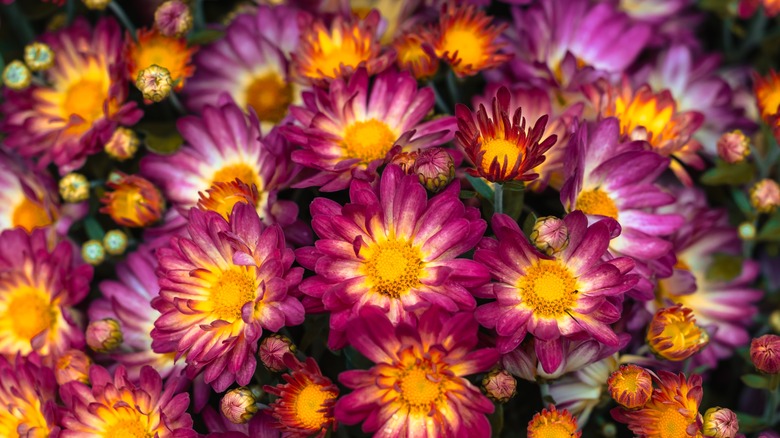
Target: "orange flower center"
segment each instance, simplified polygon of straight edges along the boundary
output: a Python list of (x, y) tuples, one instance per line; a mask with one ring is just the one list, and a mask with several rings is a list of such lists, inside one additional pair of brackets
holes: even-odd
[(631, 136), (637, 128), (643, 127), (647, 132), (648, 137), (652, 134), (651, 142), (654, 146), (657, 145), (657, 140), (665, 130), (672, 127), (672, 119), (674, 115), (675, 109), (673, 105), (660, 106), (657, 97), (654, 96), (648, 99), (636, 97), (627, 102), (621, 98), (617, 98), (615, 102), (615, 115), (619, 118), (623, 135)]
[(669, 407), (664, 410), (658, 422), (659, 434), (659, 438), (686, 438), (690, 437), (687, 431), (688, 426), (692, 423), (690, 420), (673, 407)]
[(556, 423), (548, 423), (546, 424), (541, 424), (538, 428), (534, 430), (534, 437), (555, 438), (571, 438), (575, 435), (576, 429), (573, 431), (570, 426), (562, 424)]
[(140, 72), (152, 65), (157, 65), (168, 70), (173, 81), (180, 80), (176, 87), (180, 90), (184, 83), (184, 79), (192, 73), (192, 69), (189, 65), (193, 51), (192, 49), (188, 49), (184, 40), (164, 36), (156, 32), (143, 31), (139, 36), (139, 42), (133, 46), (129, 54), (135, 71), (130, 72), (130, 78), (134, 82)]
[(606, 192), (605, 192), (597, 188), (595, 189), (581, 192), (578, 196), (576, 203), (576, 208), (586, 214), (607, 216), (616, 220), (618, 219), (618, 210), (615, 203)]
[(210, 186), (213, 186), (217, 182), (223, 182), (228, 183), (238, 179), (249, 186), (255, 184), (258, 190), (262, 190), (263, 186), (260, 181), (257, 172), (247, 164), (242, 162), (225, 166), (214, 173)]
[(363, 270), (373, 291), (394, 298), (398, 298), (420, 284), (419, 278), (423, 267), (422, 257), (419, 248), (413, 246), (410, 242), (395, 240), (390, 240), (375, 247), (364, 265)]
[[(238, 203), (246, 203), (257, 207), (259, 203), (259, 193), (253, 192), (250, 188), (243, 184), (237, 184), (235, 180), (229, 183), (218, 182), (211, 186), (205, 194), (201, 191), (201, 198), (197, 205), (199, 209), (213, 211), (218, 213), (228, 221), (234, 206)], [(267, 198), (267, 194), (263, 193), (264, 197)]]
[(522, 151), (519, 145), (503, 138), (493, 138), (483, 142), (482, 148), (485, 152), (482, 158), (481, 167), (484, 174), (489, 174), (491, 164), (495, 158), (498, 160), (498, 164), (502, 169), (505, 159), (507, 162), (507, 169), (512, 169), (517, 161), (521, 159)]
[(210, 288), (209, 301), (212, 307), (212, 313), (215, 318), (226, 321), (231, 323), (240, 319), (242, 314), (242, 309), (245, 304), (249, 302), (254, 302), (257, 296), (257, 291), (258, 285), (256, 281), (255, 268), (251, 267), (234, 266), (220, 273)]
[(55, 218), (52, 212), (47, 211), (41, 203), (30, 199), (26, 195), (20, 204), (14, 209), (12, 217), (12, 223), (14, 227), (21, 227), (30, 232), (35, 228), (48, 226), (52, 224)]
[(4, 322), (0, 325), (0, 333), (3, 326), (10, 332), (10, 339), (16, 338), (21, 344), (26, 344), (27, 351), (22, 351), (23, 354), (30, 352), (30, 341), (36, 336), (47, 330), (53, 329), (56, 325), (57, 319), (57, 305), (52, 303), (48, 292), (25, 285), (3, 292), (9, 297), (5, 311), (2, 317)]
[(253, 108), (261, 121), (276, 123), (280, 122), (286, 115), (289, 106), (293, 100), (293, 88), (292, 84), (286, 83), (282, 77), (273, 71), (256, 76), (248, 85), (245, 92), (245, 100), (249, 106)]
[(379, 159), (384, 159), (395, 143), (397, 137), (387, 124), (376, 119), (371, 119), (364, 121), (358, 121), (353, 123), (346, 128), (344, 135), (343, 145), (346, 158), (359, 158), (362, 162), (367, 163)]
[(297, 394), (293, 404), (296, 418), (302, 427), (309, 430), (319, 430), (330, 421), (325, 408), (325, 403), (337, 397), (334, 393), (325, 389), (321, 386), (310, 382)]
[(115, 423), (103, 433), (105, 438), (150, 438), (154, 436), (153, 434), (149, 432), (147, 427), (137, 414), (135, 418), (131, 418), (123, 419)]
[[(102, 79), (83, 78), (73, 84), (67, 89), (62, 106), (62, 113), (63, 119), (67, 120), (71, 115), (77, 115), (84, 119), (84, 126), (83, 130), (85, 131), (96, 121), (103, 117), (103, 104), (108, 97), (107, 86)], [(77, 127), (73, 127), (70, 129), (77, 129)]]
[(146, 201), (141, 187), (133, 185), (122, 185), (115, 190), (111, 196), (110, 208), (112, 217), (123, 218), (135, 224), (142, 224), (146, 221), (141, 217), (140, 210)]
[(445, 377), (440, 375), (427, 361), (422, 363), (413, 365), (402, 373), (397, 383), (398, 388), (400, 388), (400, 397), (403, 402), (413, 410), (420, 411), (429, 412), (432, 405), (437, 405), (442, 402), (445, 394), (444, 383)]
[(538, 316), (553, 318), (563, 317), (572, 307), (575, 303), (577, 298), (577, 282), (568, 269), (557, 260), (540, 260), (535, 264), (527, 268), (525, 276), (521, 277), (518, 286), (522, 300)]
[(535, 415), (529, 424), (527, 430), (528, 434), (528, 438), (567, 438), (580, 437), (581, 435), (577, 430), (577, 422), (567, 411), (545, 410)]
[(334, 29), (332, 35), (325, 31), (318, 31), (311, 42), (312, 45), (310, 55), (309, 65), (304, 65), (302, 69), (306, 76), (316, 78), (335, 78), (339, 76), (342, 66), (356, 68), (363, 62), (370, 60), (373, 43), (370, 35), (364, 35), (362, 31), (357, 28), (351, 28), (345, 33), (340, 29)]
[(442, 37), (442, 41), (437, 51), (441, 57), (447, 51), (451, 57), (457, 51), (457, 59), (461, 60), (461, 66), (471, 65), (477, 68), (484, 63), (488, 56), (486, 48), (491, 41), (483, 37), (484, 33), (479, 28), (461, 26), (448, 27)]

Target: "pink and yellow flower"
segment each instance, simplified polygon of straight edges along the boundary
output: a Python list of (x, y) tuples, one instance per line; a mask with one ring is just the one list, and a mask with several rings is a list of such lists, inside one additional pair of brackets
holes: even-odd
[(332, 81), (328, 91), (319, 89), (304, 93), (305, 107), (295, 107), (291, 110), (299, 126), (285, 127), (285, 135), (293, 143), (303, 148), (292, 153), (293, 161), (316, 171), (314, 175), (296, 184), (295, 187), (317, 187), (323, 191), (337, 191), (347, 188), (353, 179), (372, 181), (377, 175), (377, 168), (390, 159), (395, 153), (412, 151), (442, 144), (452, 139), (454, 127), (454, 118), (447, 116), (426, 122), (422, 121), (434, 107), (434, 93), (429, 87), (418, 89), (417, 81), (408, 73), (387, 72), (378, 76), (369, 89), (367, 71), (361, 68), (347, 81), (340, 79)]
[(7, 230), (0, 234), (0, 354), (10, 357), (18, 355), (26, 356), (35, 351), (47, 363), (52, 363), (57, 356), (71, 347), (84, 348), (84, 335), (79, 327), (76, 310), (72, 308), (87, 295), (93, 271), (91, 266), (84, 264), (74, 267), (73, 248), (69, 242), (63, 241), (50, 246), (45, 230), (36, 229), (29, 235), (25, 230), (19, 228), (12, 230)]
[(355, 424), (362, 422), (363, 432), (374, 432), (375, 437), (390, 437), (405, 436), (410, 438), (439, 436), (490, 436), (490, 425), (485, 415), (493, 412), (493, 404), (464, 376), (488, 370), (499, 359), (495, 349), (476, 349), (478, 325), (470, 312), (463, 312), (450, 316), (435, 307), (425, 312), (419, 318), (395, 327), (382, 310), (374, 307), (365, 307), (352, 322), (348, 333), (349, 343), (376, 365), (368, 370), (355, 370), (342, 372), (339, 377), (340, 382), (354, 391), (338, 399), (335, 409), (336, 419), (342, 423)]
[(35, 85), (21, 92), (6, 91), (6, 101), (0, 108), (5, 117), (0, 127), (8, 135), (4, 141), (7, 146), (26, 157), (34, 157), (41, 167), (53, 162), (58, 166), (61, 175), (80, 168), (88, 156), (100, 152), (118, 126), (135, 124), (142, 115), (134, 103), (125, 103), (127, 95), (127, 83), (125, 79), (125, 65), (122, 59), (122, 36), (118, 24), (111, 19), (102, 19), (93, 30), (85, 20), (78, 20), (66, 29), (46, 35), (42, 38), (55, 52), (55, 65), (44, 73), (50, 85)]
[(141, 371), (139, 383), (135, 384), (130, 380), (124, 367), (120, 366), (112, 376), (105, 368), (95, 365), (90, 368), (90, 386), (78, 381), (69, 382), (60, 388), (60, 395), (66, 406), (62, 421), (63, 428), (59, 436), (63, 438), (95, 438), (109, 436), (128, 436), (137, 437), (152, 436), (162, 438), (180, 437), (185, 438), (193, 438), (199, 436), (192, 428), (192, 419), (186, 411), (189, 404), (189, 395), (185, 393), (177, 393), (177, 379), (171, 380), (165, 387), (159, 374), (152, 367), (144, 367)]
[(176, 359), (183, 357), (187, 363), (186, 374), (191, 379), (204, 371), (204, 381), (220, 393), (235, 381), (244, 387), (251, 379), (256, 367), (257, 343), (263, 330), (278, 331), (283, 327), (303, 323), (304, 309), (300, 302), (287, 293), (298, 285), (302, 276), (302, 268), (291, 268), (294, 258), (293, 250), (286, 248), (283, 234), (278, 225), (264, 226), (253, 206), (237, 202), (227, 222), (219, 213), (191, 209), (186, 235), (171, 237), (169, 247), (157, 249), (160, 295), (152, 300), (152, 306), (162, 314), (155, 322), (152, 346), (157, 353), (176, 353)]
[(353, 181), (350, 190), (352, 202), (344, 206), (326, 198), (316, 198), (311, 206), (312, 227), (320, 238), (313, 247), (299, 249), (296, 253), (298, 263), (318, 274), (301, 282), (300, 291), (313, 298), (308, 305), (311, 311), (325, 309), (331, 312), (329, 342), (331, 348), (343, 347), (351, 319), (363, 306), (372, 305), (383, 309), (394, 324), (409, 318), (411, 314), (422, 308), (437, 306), (451, 312), (474, 309), (476, 303), (469, 290), (487, 281), (488, 274), (483, 266), (471, 260), (455, 258), (474, 247), (484, 233), (486, 225), (475, 208), (465, 206), (458, 197), (459, 184), (455, 183), (429, 200), (417, 177), (405, 174), (398, 166), (389, 165), (376, 188), (363, 181)]
[(550, 405), (548, 409), (544, 409), (540, 412), (535, 414), (531, 421), (527, 425), (527, 438), (580, 438), (582, 433), (578, 428), (577, 420), (566, 410), (557, 410), (555, 405)]
[(46, 437), (56, 435), (59, 424), (59, 410), (57, 406), (57, 385), (51, 369), (41, 366), (36, 357), (25, 358), (17, 357), (11, 361), (0, 355), (0, 403), (3, 407), (0, 411), (0, 436), (9, 437), (17, 436), (22, 437)]
[(477, 296), (496, 300), (478, 307), (475, 318), (485, 327), (495, 329), (498, 335), (496, 347), (505, 354), (516, 348), (529, 332), (535, 339), (535, 352), (544, 371), (548, 373), (554, 372), (564, 360), (564, 338), (594, 339), (608, 346), (617, 346), (620, 341), (610, 325), (620, 318), (623, 295), (636, 284), (638, 276), (626, 273), (633, 268), (634, 262), (626, 257), (603, 261), (610, 240), (618, 226), (614, 220), (605, 218), (588, 227), (588, 221), (584, 213), (576, 210), (563, 218), (570, 233), (570, 243), (564, 250), (552, 257), (544, 255), (531, 245), (514, 220), (503, 214), (493, 215), (492, 226), (496, 238), (483, 238), (473, 258), (488, 268), (496, 281), (476, 290)]

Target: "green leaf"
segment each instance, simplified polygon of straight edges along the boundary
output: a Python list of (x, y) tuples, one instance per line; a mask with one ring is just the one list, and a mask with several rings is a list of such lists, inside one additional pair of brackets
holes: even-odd
[(715, 168), (710, 169), (701, 176), (700, 181), (703, 184), (712, 186), (723, 185), (735, 185), (746, 184), (753, 180), (755, 173), (755, 168), (750, 162), (744, 161), (734, 164), (730, 164), (722, 160), (718, 160)]
[(523, 212), (524, 204), (524, 199), (525, 191), (504, 191), (504, 204), (503, 209), (505, 214), (506, 214), (516, 221), (518, 221)]
[(176, 129), (174, 125), (170, 123), (152, 123), (138, 124), (137, 129), (145, 135), (145, 145), (151, 151), (158, 154), (167, 155), (173, 154), (180, 148), (183, 143), (183, 139)]
[(713, 256), (713, 260), (706, 272), (706, 278), (715, 281), (728, 281), (737, 277), (741, 274), (743, 262), (743, 258), (738, 255), (725, 254), (721, 253), (717, 253)]
[(503, 184), (504, 191), (522, 192), (525, 191), (525, 183), (522, 181), (509, 181)]
[(767, 426), (764, 421), (761, 417), (755, 416), (740, 412), (737, 412), (736, 414), (738, 418), (740, 432), (754, 432), (762, 430), (766, 428)]
[(756, 237), (757, 240), (770, 241), (780, 241), (780, 211), (776, 211), (771, 217), (764, 225), (758, 233)]
[(225, 35), (225, 32), (221, 30), (211, 29), (206, 29), (191, 33), (188, 37), (188, 45), (204, 45), (212, 42), (217, 40), (221, 38)]
[(537, 217), (534, 213), (530, 213), (526, 218), (523, 223), (522, 228), (524, 234), (530, 238), (530, 236), (537, 219)]
[(98, 240), (102, 241), (105, 235), (105, 231), (98, 221), (92, 216), (88, 216), (84, 221), (86, 232), (90, 240)]
[(472, 186), (482, 197), (486, 198), (489, 202), (493, 203), (494, 192), (492, 187), (482, 178), (478, 177), (474, 177), (467, 174), (466, 179), (470, 182)]
[(489, 415), (489, 419), (492, 433), (492, 437), (500, 437), (504, 424), (504, 408), (503, 404), (499, 403), (495, 403), (495, 409), (493, 413)]
[(760, 389), (765, 389), (769, 387), (769, 379), (764, 376), (759, 375), (755, 374), (747, 374), (740, 377), (742, 381), (747, 386), (751, 388)]
[(477, 193), (473, 191), (465, 190), (461, 190), (460, 194), (459, 195), (460, 199), (471, 199), (475, 197), (476, 197)]

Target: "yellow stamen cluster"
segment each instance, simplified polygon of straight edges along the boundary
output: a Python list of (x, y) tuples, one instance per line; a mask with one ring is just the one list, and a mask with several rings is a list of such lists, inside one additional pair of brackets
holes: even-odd
[(557, 318), (565, 316), (576, 303), (578, 291), (577, 281), (572, 275), (568, 268), (556, 260), (541, 260), (526, 269), (526, 274), (519, 280), (518, 287), (524, 304), (532, 309), (535, 315), (548, 318)]
[(393, 298), (398, 298), (420, 284), (419, 278), (423, 267), (422, 257), (419, 248), (415, 247), (409, 242), (398, 240), (389, 240), (373, 247), (362, 269), (368, 279), (372, 291)]

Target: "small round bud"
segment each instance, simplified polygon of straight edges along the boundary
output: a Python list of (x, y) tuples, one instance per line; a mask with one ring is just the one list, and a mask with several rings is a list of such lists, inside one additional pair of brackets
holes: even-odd
[(605, 422), (601, 427), (601, 432), (604, 437), (608, 438), (612, 438), (617, 436), (617, 432), (618, 432), (617, 428), (615, 424), (610, 422)]
[(89, 240), (82, 245), (81, 254), (84, 261), (89, 264), (96, 266), (102, 263), (105, 259), (105, 250), (100, 240)]
[(447, 186), (455, 176), (454, 164), (451, 156), (444, 148), (434, 147), (422, 150), (418, 153), (412, 169), (413, 173), (417, 174), (420, 181), (426, 188), (433, 193), (437, 193)]
[(676, 305), (661, 309), (655, 313), (648, 329), (646, 340), (651, 350), (661, 358), (673, 361), (682, 361), (697, 353), (709, 343), (709, 334), (697, 325), (691, 309)]
[(71, 349), (60, 355), (55, 364), (55, 378), (59, 386), (72, 381), (78, 381), (85, 384), (89, 384), (89, 369), (92, 363), (91, 359), (81, 350)]
[(7, 65), (3, 71), (2, 78), (5, 86), (13, 90), (21, 90), (25, 89), (30, 85), (32, 78), (32, 74), (27, 66), (20, 61), (14, 60)]
[(94, 351), (101, 353), (108, 353), (114, 350), (122, 344), (123, 340), (123, 336), (119, 322), (111, 318), (104, 319), (90, 322), (86, 331), (86, 341), (88, 346)]
[(703, 432), (705, 436), (713, 438), (734, 438), (738, 432), (739, 426), (738, 419), (735, 413), (728, 408), (714, 407), (707, 410), (703, 418)]
[(108, 254), (116, 256), (124, 253), (128, 244), (128, 237), (123, 231), (116, 229), (115, 230), (111, 230), (106, 233), (103, 239), (103, 247)]
[(144, 99), (154, 102), (159, 102), (166, 98), (170, 94), (173, 84), (172, 78), (168, 69), (154, 64), (142, 70), (138, 74), (135, 84), (138, 89), (142, 92)]
[(74, 203), (80, 202), (88, 199), (90, 194), (90, 183), (84, 175), (77, 173), (69, 173), (62, 178), (59, 182), (59, 191), (61, 196), (65, 202)]
[(494, 369), (485, 376), (482, 381), (482, 390), (490, 399), (500, 403), (505, 403), (516, 395), (517, 381), (510, 373), (502, 369)]
[(530, 236), (531, 240), (538, 249), (544, 253), (550, 256), (564, 250), (569, 245), (569, 233), (564, 221), (553, 216), (539, 217), (535, 223)]
[(24, 50), (24, 60), (28, 67), (33, 71), (39, 71), (48, 69), (54, 64), (54, 54), (51, 48), (47, 44), (39, 42), (35, 42), (26, 46)]
[(117, 172), (118, 177), (106, 184), (113, 191), (107, 191), (101, 200), (104, 206), (99, 210), (103, 213), (109, 214), (117, 224), (130, 227), (143, 227), (148, 226), (156, 222), (162, 217), (164, 208), (164, 199), (157, 188), (150, 181), (135, 175), (128, 175)]
[(265, 338), (261, 343), (259, 347), (258, 354), (265, 367), (271, 371), (276, 372), (281, 372), (287, 369), (287, 365), (282, 361), (286, 353), (294, 353), (296, 349), (291, 340), (285, 336), (276, 334), (272, 334)]
[(768, 179), (764, 179), (758, 182), (750, 189), (750, 200), (753, 207), (761, 213), (770, 213), (774, 211), (780, 203), (780, 187), (774, 180)]
[(780, 373), (780, 336), (772, 334), (768, 334), (752, 340), (750, 348), (750, 358), (757, 370), (767, 374), (776, 374)]
[(231, 389), (222, 398), (220, 404), (221, 411), (224, 417), (231, 422), (237, 424), (243, 424), (248, 422), (254, 416), (258, 409), (257, 403), (254, 395), (251, 390), (245, 387)]
[(88, 9), (95, 10), (104, 10), (111, 2), (111, 0), (82, 0), (85, 5)]
[(728, 163), (733, 164), (741, 162), (750, 154), (749, 141), (747, 137), (739, 130), (736, 130), (722, 134), (717, 143), (717, 152), (719, 157)]
[(607, 382), (610, 394), (615, 401), (622, 406), (628, 409), (638, 409), (644, 406), (650, 399), (653, 391), (651, 374), (645, 369), (637, 365), (630, 364), (626, 365), (621, 365), (618, 370), (612, 373)]
[(770, 314), (769, 319), (769, 324), (772, 329), (775, 333), (780, 333), (780, 310), (775, 310)]
[(119, 161), (124, 161), (133, 157), (139, 148), (139, 141), (138, 137), (134, 131), (130, 129), (122, 127), (118, 127), (114, 132), (109, 140), (104, 147), (105, 152), (113, 159)]
[(411, 151), (413, 152), (401, 152), (395, 155), (391, 160), (389, 164), (394, 164), (400, 166), (404, 173), (409, 174), (413, 173), (413, 167), (418, 155), (418, 152)]
[(751, 240), (755, 237), (756, 233), (756, 229), (753, 223), (748, 222), (744, 222), (739, 225), (738, 230), (739, 237), (744, 240)]
[(193, 17), (189, 6), (180, 0), (171, 0), (163, 3), (156, 10), (154, 16), (155, 25), (162, 35), (174, 37), (181, 37), (187, 33), (192, 28), (193, 22)]

